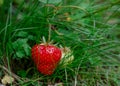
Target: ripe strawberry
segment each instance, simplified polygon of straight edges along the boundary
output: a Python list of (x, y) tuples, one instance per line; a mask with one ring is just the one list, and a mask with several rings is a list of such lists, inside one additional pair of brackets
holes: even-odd
[(32, 52), (32, 58), (37, 67), (38, 71), (45, 75), (49, 75), (53, 74), (54, 71), (57, 65), (60, 61), (62, 55), (61, 50), (57, 47), (53, 45), (47, 44), (38, 44), (34, 46), (33, 45)]

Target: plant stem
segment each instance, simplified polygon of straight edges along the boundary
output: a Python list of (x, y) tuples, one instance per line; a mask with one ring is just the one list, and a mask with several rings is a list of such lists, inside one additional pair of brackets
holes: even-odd
[(47, 20), (49, 29), (48, 27), (48, 44), (50, 42), (51, 38), (51, 25), (48, 19)]

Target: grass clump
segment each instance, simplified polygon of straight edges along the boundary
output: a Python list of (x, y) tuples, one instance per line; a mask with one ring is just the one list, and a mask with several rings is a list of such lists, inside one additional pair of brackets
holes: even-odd
[[(65, 84), (62, 86), (92, 86), (96, 85), (107, 86), (118, 86), (120, 81), (120, 65), (119, 61), (120, 53), (119, 48), (120, 50), (120, 39), (119, 41), (120, 36), (119, 27), (120, 27), (119, 22), (120, 24), (119, 17), (119, 4), (120, 0), (111, 0), (102, 2), (102, 0), (92, 0), (94, 1), (88, 0), (63, 0), (33, 0), (27, 1), (21, 0), (12, 0), (4, 1), (1, 5), (1, 0), (0, 2), (0, 41), (1, 39), (0, 46), (0, 81), (4, 75), (8, 74), (15, 78), (15, 82), (10, 85), (21, 86), (42, 86), (59, 83)], [(59, 65), (52, 76), (45, 76), (39, 73), (35, 67), (33, 62), (31, 58), (31, 47), (37, 43), (40, 43), (41, 39), (43, 36), (48, 40), (54, 40), (54, 43), (58, 43), (58, 45), (62, 45), (64, 47), (70, 47), (74, 59), (71, 64), (63, 67), (64, 63)]]

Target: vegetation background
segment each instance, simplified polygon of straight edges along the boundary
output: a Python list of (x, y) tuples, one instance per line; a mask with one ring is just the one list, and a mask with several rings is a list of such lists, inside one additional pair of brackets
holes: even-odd
[[(0, 0), (0, 82), (5, 75), (12, 76), (15, 80), (14, 82), (8, 85), (15, 86), (43, 86), (54, 85), (60, 83), (62, 84), (60, 86), (120, 86), (120, 0)], [(69, 47), (73, 51), (72, 55), (74, 55), (74, 59), (71, 63), (66, 66), (63, 66), (64, 64), (59, 65), (52, 76), (45, 76), (41, 74), (37, 71), (31, 58), (31, 47), (37, 43), (41, 43), (41, 40), (43, 36), (48, 40), (54, 40), (54, 43), (58, 43), (58, 45), (62, 45), (64, 47)]]

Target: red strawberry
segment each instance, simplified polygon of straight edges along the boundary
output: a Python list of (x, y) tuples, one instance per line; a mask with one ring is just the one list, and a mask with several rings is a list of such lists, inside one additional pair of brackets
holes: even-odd
[(53, 74), (54, 71), (57, 65), (60, 61), (62, 55), (61, 50), (57, 47), (53, 45), (47, 44), (40, 44), (33, 46), (32, 51), (32, 58), (37, 67), (38, 71), (42, 73), (42, 74), (49, 75)]

